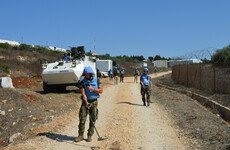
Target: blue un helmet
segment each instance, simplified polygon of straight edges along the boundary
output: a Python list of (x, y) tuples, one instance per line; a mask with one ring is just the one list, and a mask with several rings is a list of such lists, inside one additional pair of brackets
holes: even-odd
[(94, 72), (92, 68), (90, 67), (85, 67), (83, 73), (84, 76), (87, 72), (88, 73), (94, 74)]
[(148, 68), (144, 68), (143, 71), (143, 72), (147, 71), (148, 72), (149, 71)]
[(136, 71), (138, 69), (136, 66)]
[(99, 66), (97, 69), (98, 70), (100, 70)]

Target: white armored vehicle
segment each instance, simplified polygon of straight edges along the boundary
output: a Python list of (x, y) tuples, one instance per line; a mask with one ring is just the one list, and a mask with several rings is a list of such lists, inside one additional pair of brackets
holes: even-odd
[(82, 75), (84, 68), (90, 66), (94, 71), (96, 75), (96, 71), (95, 58), (91, 57), (85, 55), (84, 47), (82, 45), (81, 47), (74, 48), (76, 47), (71, 48), (71, 57), (67, 60), (63, 60), (51, 63), (47, 63), (42, 65), (43, 71), (42, 70), (43, 86), (44, 92), (46, 93), (54, 91), (62, 91), (66, 90), (66, 86), (68, 86), (73, 85), (78, 86), (79, 82), (83, 79)]

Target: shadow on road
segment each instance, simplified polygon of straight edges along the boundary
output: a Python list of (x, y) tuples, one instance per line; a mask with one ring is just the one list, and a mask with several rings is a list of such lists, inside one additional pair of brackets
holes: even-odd
[(144, 106), (140, 104), (136, 104), (129, 102), (120, 102), (116, 104), (127, 104), (137, 106)]
[(57, 134), (46, 132), (42, 133), (39, 133), (38, 136), (46, 136), (46, 137), (51, 139), (54, 140), (55, 140), (59, 142), (70, 141), (75, 141), (73, 140), (77, 137), (73, 137), (65, 135)]
[[(74, 141), (74, 140), (76, 137), (69, 136), (65, 135), (57, 134), (46, 132), (42, 133), (40, 133), (36, 136), (46, 136), (46, 137), (51, 139), (54, 140), (58, 141), (59, 142), (66, 142), (70, 144), (73, 144), (77, 146), (90, 148), (92, 149), (97, 148), (98, 150), (98, 147), (93, 146), (89, 146), (81, 144), (79, 144), (75, 142)], [(87, 140), (85, 139), (84, 139), (85, 141)]]
[[(71, 90), (59, 91), (50, 92), (50, 93), (61, 94), (75, 93), (81, 93), (79, 89), (75, 90)], [(44, 92), (44, 91), (35, 91), (36, 93), (43, 94), (49, 94)]]

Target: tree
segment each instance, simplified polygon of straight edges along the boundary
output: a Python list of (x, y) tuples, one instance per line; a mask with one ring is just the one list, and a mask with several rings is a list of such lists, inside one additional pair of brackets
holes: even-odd
[(212, 62), (217, 63), (225, 63), (223, 64), (228, 63), (230, 63), (230, 44), (226, 47), (225, 47), (222, 49), (217, 50), (215, 54), (214, 55), (213, 54), (211, 58)]
[(162, 59), (160, 55), (156, 55), (154, 58), (154, 60), (161, 60)]
[(149, 56), (148, 59), (152, 62), (154, 59), (152, 56)]

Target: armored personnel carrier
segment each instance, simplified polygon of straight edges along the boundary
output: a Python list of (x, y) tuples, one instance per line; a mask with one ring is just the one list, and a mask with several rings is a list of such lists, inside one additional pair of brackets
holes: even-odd
[(56, 62), (50, 63), (46, 63), (42, 65), (42, 69), (43, 69), (42, 73), (43, 83), (43, 88), (45, 93), (56, 91), (62, 91), (66, 90), (66, 87), (71, 85), (78, 86), (79, 82), (83, 79), (82, 74), (85, 67), (90, 66), (95, 72), (96, 74), (96, 68), (95, 61), (96, 61), (94, 57), (85, 56), (85, 51), (83, 46), (79, 46), (81, 47), (73, 47), (71, 48), (71, 52), (69, 55), (69, 59), (67, 60), (61, 60)]

